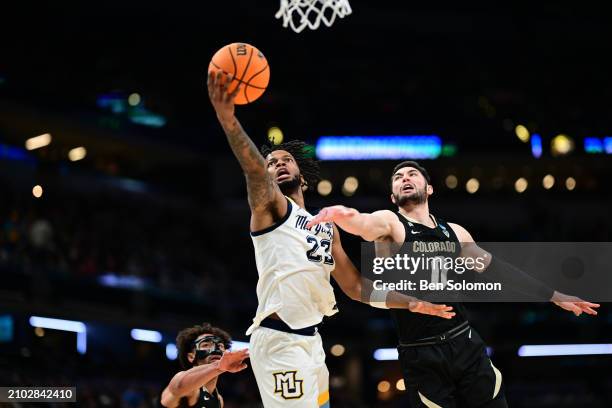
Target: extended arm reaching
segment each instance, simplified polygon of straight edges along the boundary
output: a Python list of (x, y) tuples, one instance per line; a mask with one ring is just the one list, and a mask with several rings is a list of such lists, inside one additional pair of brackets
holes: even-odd
[(235, 156), (238, 160), (246, 178), (249, 204), (253, 213), (268, 211), (272, 207), (279, 210), (286, 207), (285, 201), (278, 187), (267, 171), (267, 163), (253, 142), (244, 130), (235, 115), (234, 99), (241, 87), (237, 87), (232, 93), (228, 93), (228, 87), (231, 82), (231, 76), (225, 76), (219, 71), (217, 74), (209, 73), (207, 82), (209, 97), (217, 115), (218, 120), (223, 128), (229, 144)]
[(593, 315), (598, 315), (596, 310), (600, 305), (595, 303), (587, 302), (577, 297), (564, 294), (553, 289), (516, 267), (492, 255), (477, 245), (468, 231), (460, 225), (451, 223), (450, 225), (460, 241), (462, 246), (462, 252), (460, 256), (473, 259), (482, 258), (484, 267), (480, 269), (476, 268), (476, 272), (481, 273), (490, 279), (505, 283), (509, 287), (518, 292), (526, 294), (541, 301), (550, 301), (562, 308), (573, 313), (578, 316), (584, 312)]
[(361, 236), (364, 240), (369, 241), (379, 240), (391, 235), (393, 226), (393, 220), (396, 219), (392, 212), (387, 210), (379, 211), (370, 214), (366, 213), (360, 213), (358, 210), (339, 205), (324, 208), (307, 224), (307, 228), (322, 222), (334, 222), (342, 229), (354, 235)]
[[(367, 304), (378, 307), (372, 304), (377, 302), (372, 302), (373, 283), (369, 280), (361, 277), (359, 272), (345, 252), (342, 246), (339, 231), (334, 224), (334, 239), (332, 247), (332, 255), (334, 259), (335, 268), (332, 272), (333, 277), (339, 285), (343, 292), (352, 299)], [(455, 316), (451, 306), (430, 303), (416, 299), (394, 291), (385, 291), (383, 308), (407, 309), (412, 312), (432, 315), (444, 318), (449, 319)]]
[(243, 361), (249, 357), (248, 350), (241, 350), (234, 352), (226, 351), (220, 360), (208, 364), (196, 366), (176, 374), (164, 390), (161, 397), (161, 405), (167, 408), (173, 408), (179, 406), (180, 399), (198, 391), (201, 387), (220, 375), (225, 372), (229, 372), (233, 373), (244, 370), (248, 365)]

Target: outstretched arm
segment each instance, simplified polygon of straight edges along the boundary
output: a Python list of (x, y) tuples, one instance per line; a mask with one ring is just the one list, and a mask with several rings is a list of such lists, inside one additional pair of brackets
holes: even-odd
[(360, 236), (367, 241), (384, 240), (392, 235), (394, 222), (398, 219), (392, 212), (387, 210), (377, 211), (373, 213), (360, 213), (358, 210), (339, 205), (323, 208), (307, 225), (307, 229), (322, 222), (333, 222), (346, 231), (354, 235)]
[[(334, 238), (332, 246), (332, 255), (334, 259), (335, 268), (332, 272), (333, 277), (339, 285), (342, 291), (352, 299), (363, 303), (372, 305), (371, 294), (373, 290), (373, 283), (367, 279), (361, 277), (359, 272), (345, 252), (342, 246), (338, 229), (334, 224)], [(434, 304), (416, 299), (391, 290), (391, 292), (386, 293), (385, 304), (386, 308), (407, 309), (412, 312), (433, 315), (449, 319), (455, 316), (451, 306)]]
[(221, 359), (210, 364), (196, 366), (188, 370), (177, 373), (164, 390), (161, 397), (161, 405), (167, 408), (171, 408), (178, 407), (180, 399), (198, 391), (203, 386), (223, 373), (228, 372), (234, 373), (245, 369), (248, 365), (243, 361), (249, 357), (248, 350), (240, 350), (235, 352), (227, 351), (224, 353)]
[(593, 315), (598, 315), (596, 310), (600, 305), (595, 303), (587, 302), (577, 297), (564, 294), (550, 288), (530, 275), (508, 263), (495, 257), (477, 245), (468, 231), (460, 225), (449, 223), (462, 245), (462, 257), (475, 259), (479, 258), (483, 260), (484, 267), (480, 269), (476, 268), (476, 272), (480, 273), (484, 272), (494, 278), (506, 283), (510, 287), (518, 291), (532, 296), (535, 298), (552, 302), (565, 310), (573, 312), (577, 316), (584, 312)]
[[(235, 156), (238, 160), (246, 178), (249, 204), (254, 217), (262, 215), (271, 214), (273, 218), (282, 217), (286, 210), (286, 201), (277, 185), (267, 171), (267, 163), (253, 142), (244, 130), (235, 115), (234, 98), (241, 88), (237, 87), (232, 93), (228, 93), (228, 87), (232, 79), (229, 75), (224, 77), (222, 73), (209, 73), (207, 83), (209, 97), (231, 148)], [(264, 228), (259, 224), (273, 223), (274, 220), (256, 220), (255, 229)]]

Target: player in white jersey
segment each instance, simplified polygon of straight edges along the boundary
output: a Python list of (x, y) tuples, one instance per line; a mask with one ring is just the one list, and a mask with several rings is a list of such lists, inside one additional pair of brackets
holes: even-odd
[[(221, 73), (208, 77), (209, 96), (230, 145), (246, 177), (249, 204), (251, 211), (250, 229), (255, 250), (259, 281), (257, 287), (259, 306), (252, 325), (246, 333), (251, 335), (250, 346), (250, 357), (264, 407), (329, 407), (328, 379), (329, 374), (325, 364), (325, 355), (317, 328), (322, 319), (337, 312), (330, 274), (337, 281), (343, 292), (353, 299), (363, 301), (361, 276), (342, 248), (337, 228), (331, 222), (309, 229), (305, 226), (313, 217), (305, 208), (303, 190), (317, 181), (318, 166), (315, 160), (306, 156), (303, 142), (293, 141), (259, 151), (243, 129), (234, 114), (234, 98), (240, 88), (228, 95), (227, 86), (232, 78), (224, 78)], [(449, 318), (454, 316), (451, 307), (416, 301), (401, 294), (391, 292), (383, 299), (373, 298), (370, 303), (374, 306), (409, 309), (414, 312)]]

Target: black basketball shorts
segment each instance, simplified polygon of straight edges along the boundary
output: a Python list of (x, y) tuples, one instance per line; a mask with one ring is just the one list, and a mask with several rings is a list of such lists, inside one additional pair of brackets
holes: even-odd
[(506, 408), (507, 404), (504, 393), (501, 372), (495, 367), (486, 353), (486, 347), (478, 333), (471, 327), (457, 337), (435, 344), (411, 346), (405, 347), (400, 345), (398, 349), (407, 393), (409, 398), (411, 408)]

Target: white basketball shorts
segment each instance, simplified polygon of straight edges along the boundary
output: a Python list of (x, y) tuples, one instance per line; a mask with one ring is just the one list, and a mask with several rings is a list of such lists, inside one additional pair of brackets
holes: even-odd
[(320, 335), (308, 336), (283, 332), (259, 326), (251, 335), (249, 348), (251, 365), (255, 376), (263, 404), (265, 408), (287, 407), (314, 408), (318, 407), (329, 408), (329, 372), (325, 364), (325, 354)]

